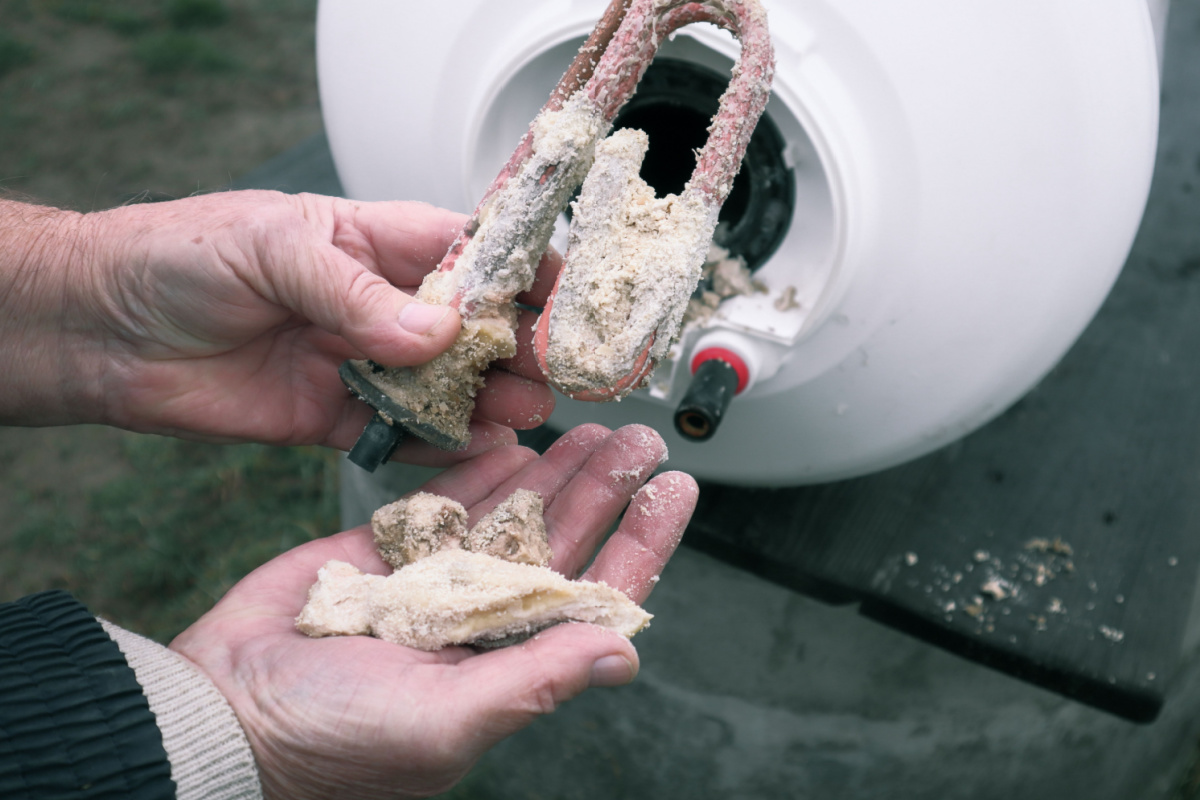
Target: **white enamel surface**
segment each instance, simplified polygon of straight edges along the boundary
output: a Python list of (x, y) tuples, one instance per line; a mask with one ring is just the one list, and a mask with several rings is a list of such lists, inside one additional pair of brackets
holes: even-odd
[[(757, 275), (776, 293), (794, 285), (804, 307), (772, 323), (762, 308), (730, 306), (718, 327), (746, 338), (776, 370), (736, 398), (715, 438), (703, 444), (686, 443), (673, 432), (670, 413), (686, 385), (681, 370), (659, 369), (657, 399), (644, 390), (620, 403), (598, 405), (561, 401), (551, 422), (563, 428), (589, 419), (613, 426), (633, 422), (652, 424), (669, 440), (672, 467), (731, 484), (789, 485), (842, 478), (877, 470), (929, 452), (986, 422), (1024, 394), (1059, 360), (1095, 313), (1123, 264), (1143, 210), (1153, 163), (1157, 129), (1158, 59), (1151, 10), (1140, 0), (1096, 4), (1090, 0), (1022, 0), (990, 5), (931, 0), (886, 5), (868, 0), (766, 0), (777, 50), (776, 92), (767, 111), (786, 137), (797, 174), (797, 209), (786, 241)], [(381, 0), (322, 0), (318, 12), (318, 58), (322, 102), (333, 155), (348, 196), (363, 199), (409, 198), (468, 212), (503, 162), (608, 0), (487, 0), (416, 4)], [(737, 54), (735, 43), (704, 25), (667, 43), (672, 55), (720, 67)]]

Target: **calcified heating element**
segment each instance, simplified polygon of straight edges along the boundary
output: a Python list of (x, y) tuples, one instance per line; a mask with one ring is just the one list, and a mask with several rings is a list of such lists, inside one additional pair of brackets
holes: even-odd
[[(468, 425), (484, 367), (515, 352), (515, 296), (529, 288), (558, 216), (581, 183), (564, 270), (539, 321), (534, 344), (539, 362), (552, 383), (574, 398), (598, 400), (619, 398), (638, 386), (677, 336), (686, 304), (697, 282), (722, 202), (727, 198), (751, 136), (768, 99), (774, 60), (764, 12), (756, 0), (614, 0), (436, 271), (425, 280), (416, 296), (423, 301), (456, 305), (465, 323), (454, 346), (426, 366), (393, 369), (367, 361), (349, 361), (341, 370), (346, 384), (380, 413), (359, 442), (381, 437), (370, 453), (357, 446), (350, 457), (370, 470), (386, 459), (397, 441), (396, 424), (445, 449), (460, 449), (469, 443)], [(732, 32), (742, 42), (742, 53), (691, 178), (681, 195), (658, 198), (637, 175), (645, 150), (645, 134), (623, 130), (604, 140), (620, 107), (628, 100), (661, 42), (678, 27), (708, 21)]]

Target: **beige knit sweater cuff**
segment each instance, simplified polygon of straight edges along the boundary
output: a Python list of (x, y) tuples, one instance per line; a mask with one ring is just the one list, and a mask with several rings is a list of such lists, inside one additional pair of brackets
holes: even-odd
[(99, 622), (118, 646), (142, 687), (157, 721), (171, 766), (171, 776), (176, 784), (177, 800), (261, 800), (262, 793), (251, 749), (234, 712), (216, 686), (197, 668), (181, 656), (150, 640), (122, 629), (104, 620)]

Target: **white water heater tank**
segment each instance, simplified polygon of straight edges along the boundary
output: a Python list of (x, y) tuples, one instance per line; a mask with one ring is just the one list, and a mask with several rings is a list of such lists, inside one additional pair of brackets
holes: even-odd
[[(856, 476), (918, 457), (971, 431), (1009, 407), (1055, 365), (1094, 315), (1122, 267), (1143, 213), (1156, 149), (1161, 31), (1166, 0), (1014, 0), (999, 4), (920, 0), (898, 4), (859, 0), (764, 0), (778, 57), (773, 96), (723, 219), (724, 245), (745, 257), (766, 292), (729, 298), (706, 325), (689, 329), (646, 387), (620, 403), (592, 404), (560, 399), (550, 425), (647, 423), (662, 432), (670, 447), (671, 465), (702, 478), (741, 485), (797, 485)], [(347, 196), (360, 199), (417, 199), (470, 213), (607, 5), (608, 0), (467, 0), (401, 4), (391, 0), (321, 0), (318, 17), (318, 64), (322, 106), (332, 153)], [(739, 52), (735, 39), (710, 26), (697, 24), (668, 40), (618, 124), (647, 128), (652, 147), (642, 174), (662, 193), (679, 189), (694, 147)], [(671, 418), (689, 382), (692, 354), (714, 343), (743, 357), (753, 382), (733, 400), (715, 436), (699, 444), (677, 435)]]

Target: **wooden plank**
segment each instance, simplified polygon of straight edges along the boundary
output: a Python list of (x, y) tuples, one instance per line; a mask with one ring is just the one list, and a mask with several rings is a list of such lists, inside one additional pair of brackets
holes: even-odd
[(1135, 720), (1153, 719), (1177, 662), (1200, 560), (1200, 403), (1200, 287), (1191, 275), (1164, 269), (1148, 255), (1155, 243), (1141, 243), (1098, 317), (1064, 360), (1035, 390), (992, 424), (941, 452), (881, 474), (825, 486), (776, 491), (707, 487), (687, 540), (803, 592), (818, 586), (827, 596), (862, 600), (862, 612), (984, 663)]

